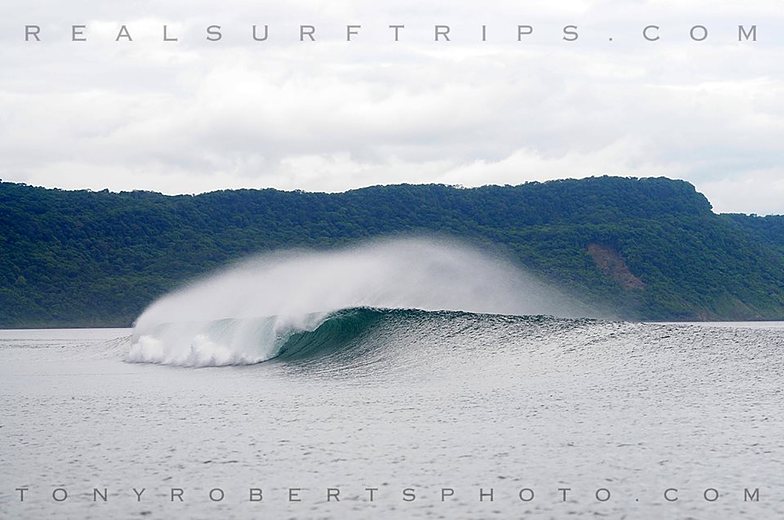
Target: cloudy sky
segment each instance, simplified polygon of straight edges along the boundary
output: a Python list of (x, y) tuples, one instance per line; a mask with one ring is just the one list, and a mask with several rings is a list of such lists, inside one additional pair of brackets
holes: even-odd
[[(717, 212), (784, 213), (784, 14), (780, 1), (675, 0), (449, 1), (223, 1), (189, 0), (114, 2), (95, 0), (45, 0), (0, 6), (0, 179), (52, 187), (195, 193), (225, 188), (252, 187), (336, 191), (376, 184), (433, 182), (471, 186), (597, 175), (666, 176), (689, 180), (711, 199)], [(737, 42), (739, 25), (757, 25), (757, 42)], [(659, 41), (647, 43), (641, 35), (645, 25), (658, 25)], [(300, 25), (314, 25), (316, 41), (299, 42)], [(449, 25), (451, 41), (434, 41), (434, 25)], [(27, 24), (39, 25), (41, 42), (24, 42)], [(269, 26), (268, 40), (252, 41), (252, 25)], [(691, 41), (690, 30), (696, 24), (708, 28), (706, 41)], [(577, 25), (578, 41), (563, 41), (565, 25)], [(221, 25), (221, 41), (206, 40), (209, 25)], [(72, 24), (87, 26), (79, 31), (87, 42), (71, 42)], [(517, 42), (518, 25), (531, 25), (534, 32)], [(350, 43), (346, 41), (346, 25), (362, 25)], [(114, 41), (123, 24), (134, 41)], [(397, 43), (389, 25), (404, 25)], [(178, 42), (163, 42), (163, 24)], [(486, 26), (487, 42), (481, 41), (482, 25)]]

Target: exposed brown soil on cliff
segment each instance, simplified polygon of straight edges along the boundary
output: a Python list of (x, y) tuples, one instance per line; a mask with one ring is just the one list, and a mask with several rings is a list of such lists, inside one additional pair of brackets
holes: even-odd
[(610, 277), (625, 289), (633, 289), (640, 290), (645, 288), (645, 283), (631, 272), (624, 260), (617, 251), (612, 248), (598, 244), (592, 243), (587, 246), (587, 250), (595, 263), (604, 274)]

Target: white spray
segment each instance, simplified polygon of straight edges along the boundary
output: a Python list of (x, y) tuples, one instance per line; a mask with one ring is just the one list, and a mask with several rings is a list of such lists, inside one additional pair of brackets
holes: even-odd
[(196, 366), (210, 366), (256, 363), (273, 357), (284, 339), (293, 332), (314, 330), (330, 313), (343, 309), (362, 307), (398, 309), (445, 310), (514, 315), (545, 314), (560, 316), (574, 315), (575, 311), (565, 298), (502, 258), (486, 254), (467, 246), (442, 240), (410, 238), (369, 242), (346, 249), (323, 251), (296, 250), (259, 256), (165, 296), (152, 304), (136, 321), (129, 361)]

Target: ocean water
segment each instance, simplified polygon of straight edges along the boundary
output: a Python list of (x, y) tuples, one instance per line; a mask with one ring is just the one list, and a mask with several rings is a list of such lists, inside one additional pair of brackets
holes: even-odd
[[(265, 328), (263, 321), (215, 324), (205, 340), (214, 343), (212, 357), (200, 346), (194, 355), (169, 355), (140, 344), (142, 335), (129, 329), (0, 331), (0, 518), (602, 518), (784, 518), (784, 355), (784, 323), (662, 324), (455, 312), (356, 308), (321, 316), (302, 330), (281, 335), (269, 360), (259, 363), (215, 350), (228, 329), (242, 330), (244, 339)], [(107, 500), (94, 496), (94, 488), (107, 492)]]

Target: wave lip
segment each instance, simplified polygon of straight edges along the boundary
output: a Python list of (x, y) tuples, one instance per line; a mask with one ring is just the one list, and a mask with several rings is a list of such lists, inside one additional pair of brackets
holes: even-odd
[(354, 344), (372, 331), (377, 324), (390, 314), (396, 313), (400, 311), (370, 308), (353, 308), (339, 311), (329, 314), (313, 331), (300, 331), (290, 334), (277, 351), (273, 359), (283, 361), (295, 361), (339, 353), (344, 355), (349, 353), (344, 348), (350, 344)]

